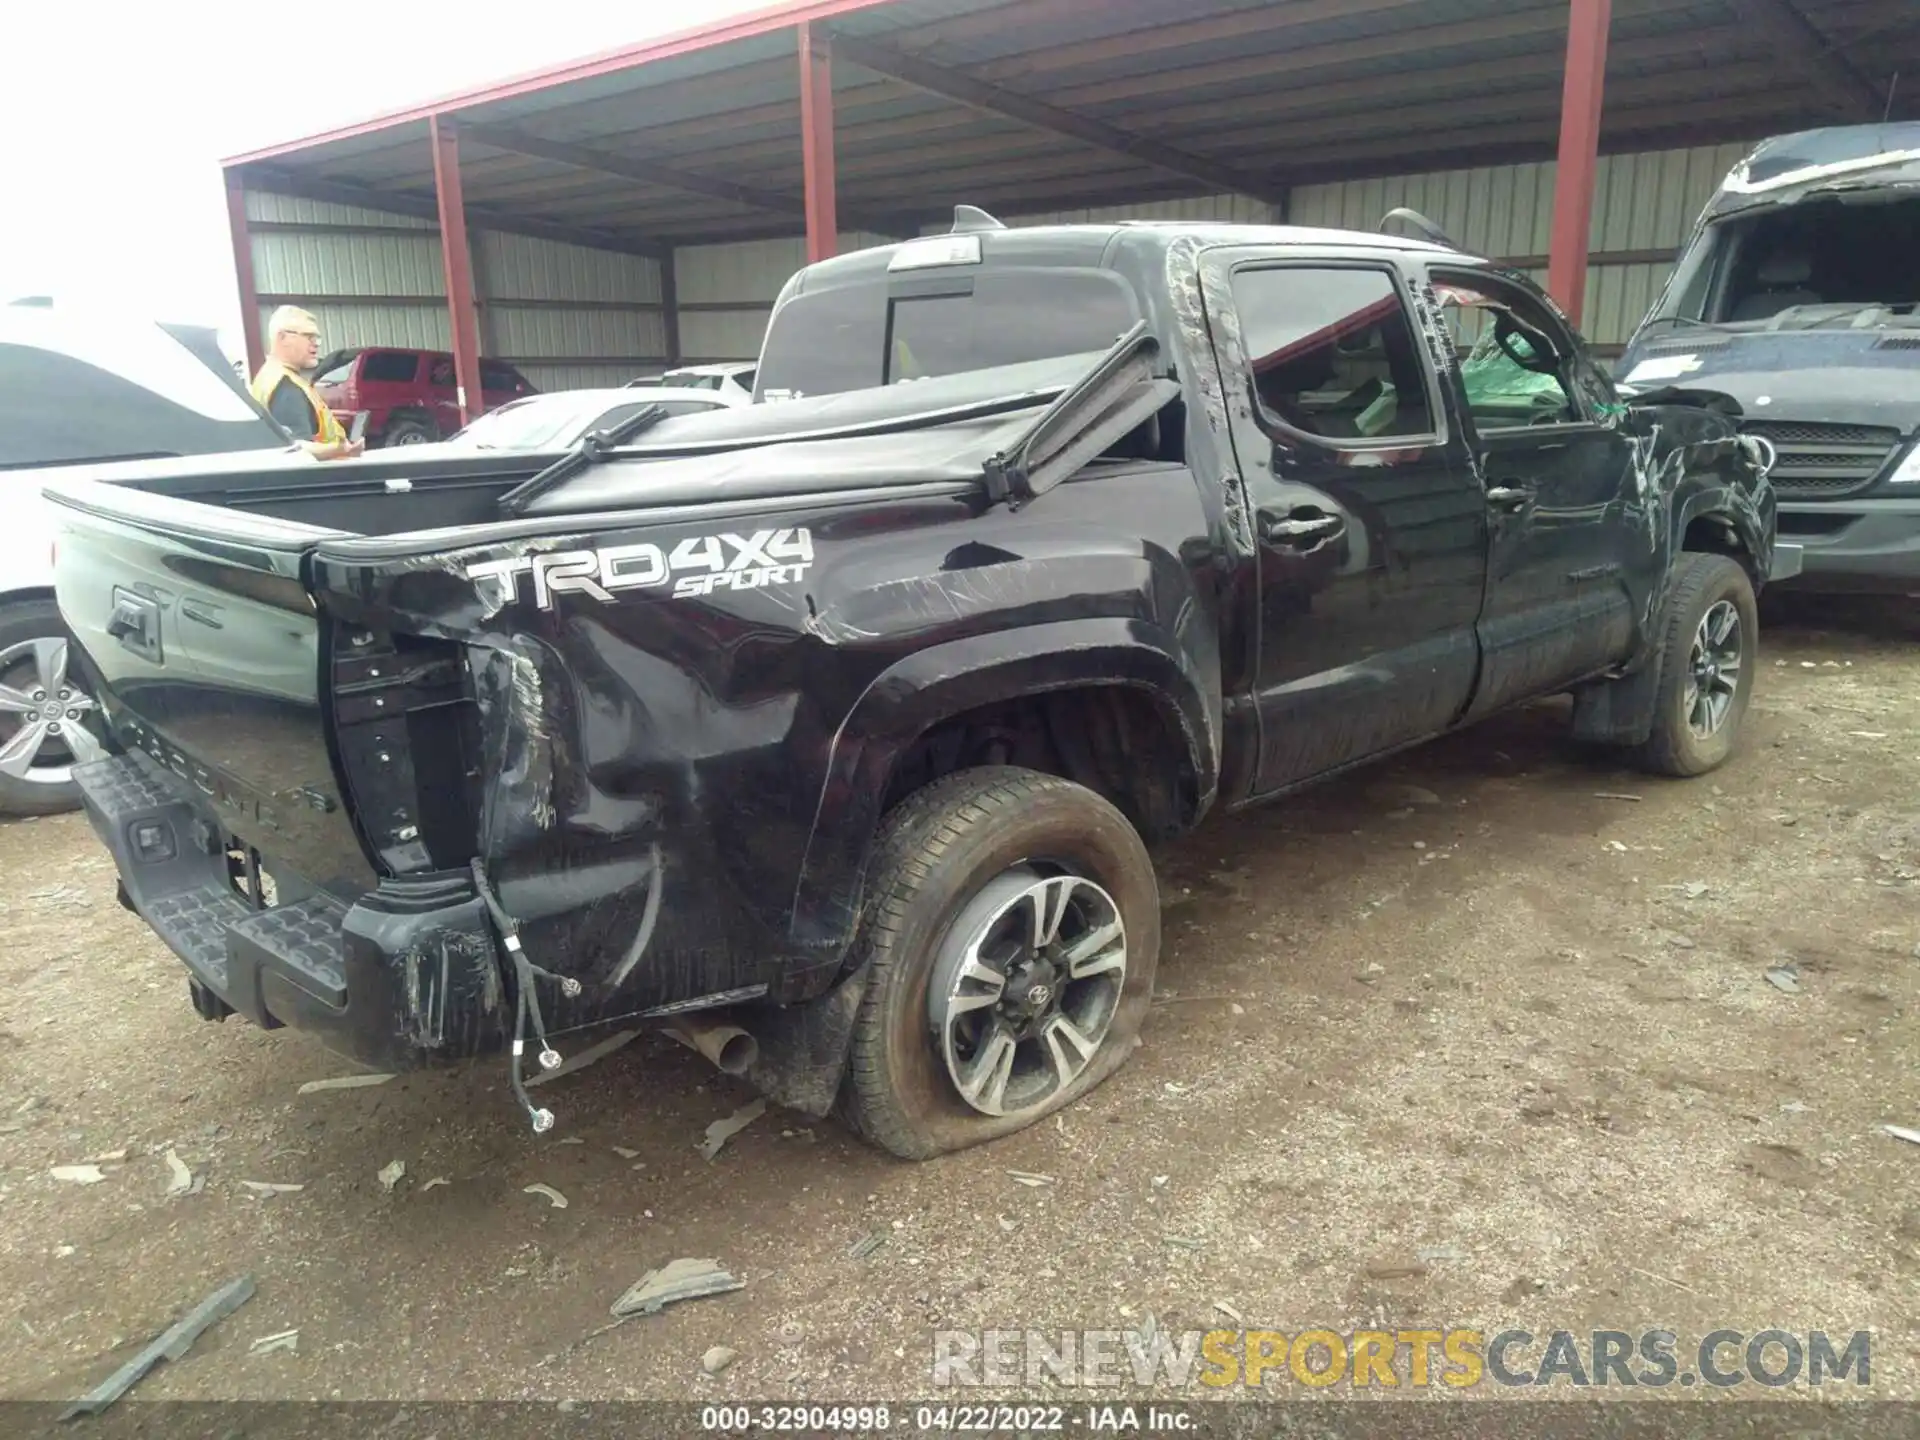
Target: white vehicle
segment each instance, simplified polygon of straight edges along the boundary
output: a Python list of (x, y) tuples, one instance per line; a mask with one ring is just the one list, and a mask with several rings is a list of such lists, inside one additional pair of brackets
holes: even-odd
[(638, 395), (635, 387), (545, 392), (517, 399), (479, 417), (433, 449), (539, 450), (569, 448), (591, 430), (606, 430), (650, 405), (662, 405), (670, 416), (747, 404), (748, 400), (710, 389), (646, 386)]
[(741, 403), (751, 403), (758, 362), (748, 361), (679, 367), (667, 371), (656, 380), (632, 382), (634, 386), (652, 386), (700, 389), (721, 394)]
[(65, 628), (54, 602), (52, 581), (53, 511), (39, 493), (44, 467), (81, 468), (110, 479), (114, 461), (235, 451), (256, 462), (262, 450), (299, 454), (288, 437), (250, 398), (208, 328), (154, 325), (119, 312), (87, 313), (37, 302), (0, 307), (0, 606), (0, 816), (57, 813), (79, 804), (70, 768), (102, 753), (89, 727), (94, 705), (69, 662)]

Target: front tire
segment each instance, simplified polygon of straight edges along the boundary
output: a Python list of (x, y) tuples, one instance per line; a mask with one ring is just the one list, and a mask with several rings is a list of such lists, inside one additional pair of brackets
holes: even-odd
[(1679, 557), (1659, 655), (1653, 728), (1648, 739), (1633, 752), (1636, 763), (1653, 773), (1684, 778), (1704, 774), (1725, 763), (1735, 745), (1754, 682), (1758, 634), (1757, 606), (1749, 576), (1737, 562), (1716, 554), (1689, 552)]
[(1157, 882), (1143, 842), (1122, 814), (1094, 792), (1063, 779), (1012, 767), (984, 767), (947, 776), (902, 801), (882, 823), (854, 964), (871, 967), (855, 1025), (842, 1102), (843, 1114), (867, 1140), (905, 1159), (925, 1159), (1011, 1134), (1077, 1101), (1115, 1072), (1131, 1052), (1150, 1001), (1161, 936)]
[(382, 448), (388, 448), (436, 442), (439, 437), (433, 426), (427, 421), (411, 417), (403, 417), (390, 422), (383, 435)]
[(0, 604), (0, 816), (50, 815), (73, 810), (81, 803), (78, 788), (71, 780), (71, 766), (101, 757), (105, 752), (87, 725), (95, 719), (95, 703), (73, 679), (67, 631), (54, 601), (36, 598)]

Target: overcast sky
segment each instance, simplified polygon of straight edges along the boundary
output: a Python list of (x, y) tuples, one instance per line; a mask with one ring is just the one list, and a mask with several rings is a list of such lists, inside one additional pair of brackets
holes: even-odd
[(230, 353), (239, 354), (238, 310), (219, 158), (302, 136), (510, 75), (765, 6), (768, 0), (679, 0), (660, 6), (569, 0), (505, 3), (272, 4), (185, 0), (101, 12), (83, 3), (53, 0), (10, 20), (7, 62), (0, 71), (0, 132), (9, 137), (0, 232), (0, 302), (27, 294), (55, 294), (94, 304), (124, 305), (158, 319), (219, 325)]

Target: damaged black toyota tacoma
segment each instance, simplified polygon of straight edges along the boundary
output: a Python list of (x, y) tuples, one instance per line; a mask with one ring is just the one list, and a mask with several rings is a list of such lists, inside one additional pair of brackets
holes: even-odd
[(57, 596), (108, 720), (113, 757), (75, 772), (128, 904), (182, 957), (200, 1014), (306, 1028), (363, 1063), (392, 1070), (503, 1050), (536, 1131), (555, 1123), (522, 1088), (522, 1052), (557, 1066), (556, 1039), (620, 1022), (663, 1025), (788, 1107), (842, 1117), (892, 1153), (924, 1158), (1014, 1131), (1088, 1092), (1127, 1056), (1153, 991), (1161, 922), (1149, 844), (1537, 696), (1571, 692), (1576, 737), (1626, 748), (1658, 774), (1699, 775), (1728, 757), (1755, 679), (1755, 591), (1791, 565), (1758, 449), (1708, 406), (1623, 403), (1563, 316), (1525, 279), (1446, 246), (1377, 234), (1199, 224), (1007, 228), (963, 206), (952, 233), (829, 259), (794, 276), (769, 321), (751, 406), (673, 418), (645, 411), (565, 455), (384, 456), (249, 475), (176, 461), (101, 481), (58, 476)]

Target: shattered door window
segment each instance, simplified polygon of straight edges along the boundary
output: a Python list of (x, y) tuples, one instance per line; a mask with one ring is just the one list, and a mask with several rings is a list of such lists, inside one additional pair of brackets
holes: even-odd
[(1578, 420), (1582, 417), (1562, 379), (1558, 359), (1550, 348), (1551, 331), (1543, 315), (1517, 292), (1447, 279), (1436, 282), (1435, 293), (1440, 303), (1442, 320), (1455, 349), (1468, 407), (1477, 428), (1487, 430)]

